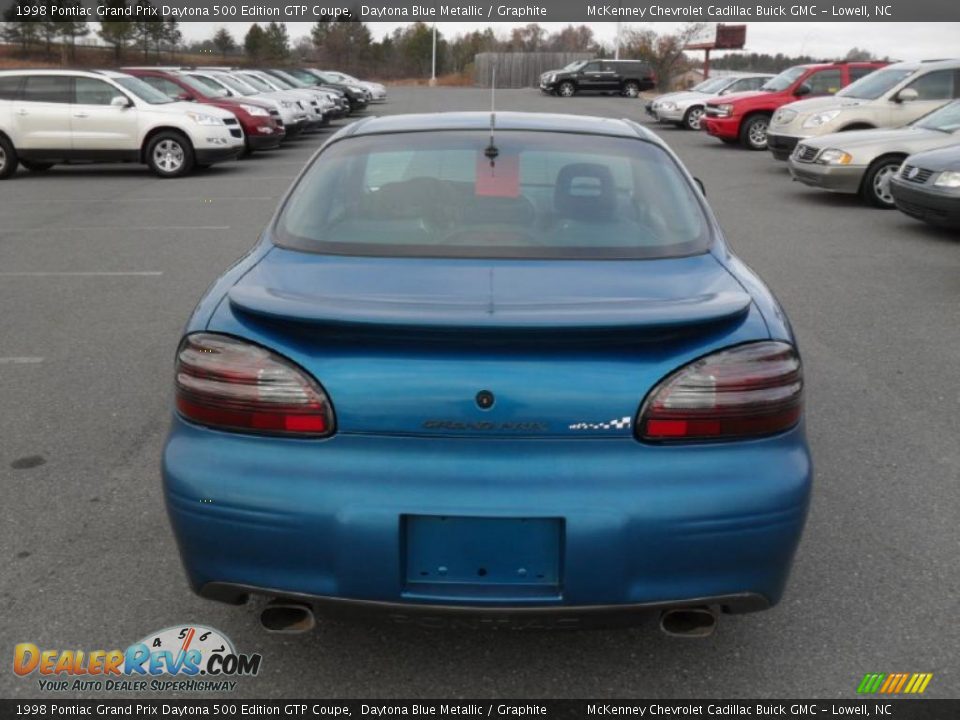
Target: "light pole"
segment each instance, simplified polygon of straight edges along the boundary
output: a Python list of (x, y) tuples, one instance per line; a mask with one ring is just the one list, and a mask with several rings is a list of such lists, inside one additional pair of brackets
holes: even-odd
[(430, 86), (435, 86), (437, 82), (436, 75), (437, 38), (437, 32), (436, 23), (433, 23), (432, 30), (432, 66), (430, 82), (429, 81)]

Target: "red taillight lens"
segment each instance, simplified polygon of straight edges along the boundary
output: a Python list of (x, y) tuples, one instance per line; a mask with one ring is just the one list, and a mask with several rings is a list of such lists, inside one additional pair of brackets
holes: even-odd
[(198, 423), (222, 429), (267, 434), (319, 437), (330, 435), (334, 429), (334, 414), (326, 393), (309, 375), (289, 361), (259, 346), (227, 336), (197, 332), (185, 338), (178, 351), (176, 366), (176, 407), (184, 417)]
[(783, 431), (795, 425), (801, 418), (803, 381), (800, 359), (794, 348), (787, 343), (767, 341), (743, 345), (709, 355), (682, 368), (661, 382), (650, 394), (642, 406), (636, 425), (639, 439), (650, 441), (728, 440), (768, 435)]

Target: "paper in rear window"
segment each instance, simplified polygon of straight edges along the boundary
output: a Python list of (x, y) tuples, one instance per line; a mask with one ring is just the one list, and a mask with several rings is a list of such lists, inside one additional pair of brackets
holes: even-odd
[(520, 195), (519, 155), (502, 155), (496, 158), (493, 162), (482, 153), (478, 153), (476, 171), (475, 194), (482, 197), (506, 197), (515, 198)]

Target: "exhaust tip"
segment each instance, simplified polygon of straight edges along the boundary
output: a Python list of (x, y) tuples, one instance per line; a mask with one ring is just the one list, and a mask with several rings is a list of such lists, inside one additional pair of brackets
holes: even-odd
[(273, 600), (260, 612), (260, 621), (263, 628), (271, 633), (292, 634), (300, 634), (312, 631), (316, 625), (315, 617), (312, 608), (308, 605), (302, 603)]
[(718, 618), (715, 610), (707, 607), (693, 607), (668, 610), (663, 612), (660, 619), (661, 630), (667, 635), (677, 637), (707, 637), (713, 634), (716, 628)]

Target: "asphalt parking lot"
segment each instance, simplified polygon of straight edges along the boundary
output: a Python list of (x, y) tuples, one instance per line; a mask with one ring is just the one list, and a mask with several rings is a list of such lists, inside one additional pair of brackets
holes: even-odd
[[(805, 360), (809, 431), (817, 469), (813, 507), (785, 600), (769, 613), (722, 618), (715, 636), (702, 640), (665, 638), (652, 619), (637, 629), (543, 634), (430, 631), (384, 625), (325, 623), (311, 636), (269, 636), (259, 627), (254, 609), (222, 606), (195, 598), (187, 588), (160, 496), (159, 459), (172, 399), (172, 359), (181, 329), (205, 287), (254, 242), (280, 195), (326, 135), (306, 136), (276, 151), (176, 180), (159, 180), (141, 166), (59, 167), (41, 176), (22, 173), (0, 185), (0, 467), (3, 491), (0, 652), (8, 653), (0, 679), (0, 697), (38, 697), (36, 680), (14, 677), (9, 660), (16, 642), (33, 642), (45, 648), (123, 648), (152, 631), (187, 622), (207, 624), (226, 632), (240, 651), (264, 654), (261, 675), (241, 682), (232, 697), (806, 697), (851, 698), (865, 672), (934, 672), (927, 697), (959, 697), (960, 530), (960, 240), (896, 213), (865, 208), (857, 199), (830, 195), (791, 183), (784, 164), (689, 131), (658, 129), (705, 187), (733, 248), (774, 289), (792, 318)], [(642, 102), (610, 97), (557, 99), (529, 90), (497, 92), (499, 108), (643, 118)], [(372, 110), (383, 113), (490, 108), (488, 92), (470, 89), (391, 88), (391, 101)]]

